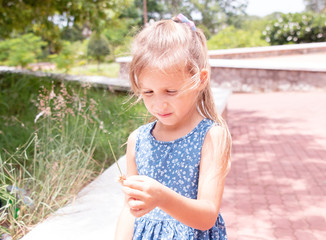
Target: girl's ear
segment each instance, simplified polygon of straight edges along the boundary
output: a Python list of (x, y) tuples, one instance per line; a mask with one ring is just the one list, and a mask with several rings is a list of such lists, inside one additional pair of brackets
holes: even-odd
[(208, 81), (209, 77), (208, 79), (208, 74), (209, 74), (207, 69), (202, 69), (200, 73), (201, 89), (203, 89), (206, 85)]

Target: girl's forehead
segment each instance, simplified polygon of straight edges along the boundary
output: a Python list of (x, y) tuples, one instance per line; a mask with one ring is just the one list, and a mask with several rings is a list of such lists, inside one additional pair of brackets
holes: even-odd
[(183, 85), (189, 77), (185, 74), (185, 72), (180, 69), (178, 70), (175, 69), (171, 70), (172, 69), (165, 70), (154, 68), (145, 68), (141, 73), (138, 78), (139, 82), (141, 88), (145, 88), (153, 86), (168, 87), (173, 87), (181, 85)]

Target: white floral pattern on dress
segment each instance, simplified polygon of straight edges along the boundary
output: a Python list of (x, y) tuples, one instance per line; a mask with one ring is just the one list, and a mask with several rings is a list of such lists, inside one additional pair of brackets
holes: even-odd
[[(204, 139), (208, 131), (215, 123), (211, 120), (207, 119), (203, 119), (190, 133), (176, 140), (167, 142), (156, 140), (152, 134), (156, 122), (149, 123), (138, 128), (136, 146), (136, 164), (139, 175), (146, 175), (158, 181), (178, 193), (186, 197), (193, 199), (197, 198), (199, 171), (199, 167), (201, 156), (201, 151)], [(202, 240), (206, 239), (213, 240), (227, 240), (225, 224), (220, 213), (215, 224), (210, 230), (204, 231), (191, 228), (176, 220), (159, 208), (155, 208), (150, 212), (142, 217), (135, 219), (133, 240), (154, 240), (158, 239), (163, 240)]]

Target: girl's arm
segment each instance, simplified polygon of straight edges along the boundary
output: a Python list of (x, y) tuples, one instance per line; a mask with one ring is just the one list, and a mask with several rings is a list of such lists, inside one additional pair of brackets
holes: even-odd
[[(128, 198), (129, 197), (125, 196), (125, 203), (119, 218), (118, 221), (115, 234), (115, 239), (118, 240), (128, 240), (132, 239), (133, 235), (134, 216), (131, 213), (128, 204), (127, 205)], [(136, 131), (135, 131), (128, 137), (127, 148), (126, 156), (127, 162), (127, 176), (138, 175), (138, 174), (135, 162), (135, 153), (136, 135)]]
[(224, 137), (224, 130), (218, 126), (214, 126), (209, 131), (204, 141), (200, 166), (198, 193), (197, 199), (189, 199), (179, 194), (159, 183), (153, 179), (143, 176), (136, 176), (128, 177), (124, 184), (124, 192), (130, 197), (128, 201), (131, 213), (135, 216), (139, 217), (147, 213), (157, 206), (179, 221), (195, 229), (206, 230), (211, 228), (216, 222), (219, 212), (223, 193), (225, 178), (224, 170), (225, 160), (221, 158), (221, 148), (219, 144)]

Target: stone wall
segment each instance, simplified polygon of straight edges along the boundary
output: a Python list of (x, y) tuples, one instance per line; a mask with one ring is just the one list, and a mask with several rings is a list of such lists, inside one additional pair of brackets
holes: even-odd
[[(326, 90), (326, 63), (320, 63), (318, 64), (306, 62), (298, 64), (294, 61), (271, 62), (267, 61), (253, 60), (247, 61), (241, 58), (253, 58), (277, 56), (297, 54), (326, 53), (326, 42), (321, 43), (315, 43), (291, 45), (276, 46), (252, 48), (234, 49), (209, 51), (211, 70), (211, 78), (212, 86), (219, 87), (228, 88), (235, 92), (251, 92), (274, 91), (309, 91), (319, 89)], [(125, 57), (116, 59), (120, 64), (120, 73), (119, 78), (124, 79), (128, 82), (128, 74), (131, 57)]]
[(259, 58), (288, 55), (305, 54), (313, 53), (326, 52), (326, 42), (322, 42), (320, 43), (307, 43), (303, 44), (283, 45), (275, 46), (259, 47), (243, 48), (227, 49), (213, 50), (209, 51), (209, 57), (212, 59), (238, 59)]
[(278, 91), (309, 91), (318, 89), (321, 90), (326, 90), (326, 72), (311, 71), (287, 70), (256, 69), (242, 68), (213, 67), (211, 71), (211, 80), (212, 86), (232, 89), (233, 92), (255, 92)]

